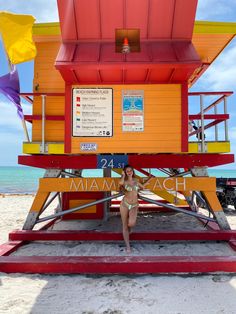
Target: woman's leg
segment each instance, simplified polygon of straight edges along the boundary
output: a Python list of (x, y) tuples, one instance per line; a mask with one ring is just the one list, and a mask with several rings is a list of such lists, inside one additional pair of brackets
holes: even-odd
[(135, 226), (136, 224), (137, 217), (138, 211), (138, 205), (137, 207), (133, 207), (133, 208), (129, 210), (128, 225), (129, 229)]
[(123, 227), (123, 237), (126, 245), (126, 249), (127, 253), (130, 253), (131, 251), (129, 240), (129, 233), (128, 222), (129, 212), (127, 208), (121, 202), (120, 207), (121, 218)]

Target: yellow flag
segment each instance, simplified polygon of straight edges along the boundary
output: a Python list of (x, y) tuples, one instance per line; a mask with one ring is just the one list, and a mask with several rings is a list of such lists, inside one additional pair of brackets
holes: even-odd
[(16, 64), (27, 61), (33, 59), (36, 55), (36, 48), (32, 38), (32, 27), (34, 23), (35, 19), (32, 15), (23, 15), (15, 14), (7, 12), (0, 11), (0, 31), (6, 52), (12, 64)]

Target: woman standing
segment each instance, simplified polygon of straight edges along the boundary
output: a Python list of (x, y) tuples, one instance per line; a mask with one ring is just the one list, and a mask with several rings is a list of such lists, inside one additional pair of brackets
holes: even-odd
[(131, 251), (129, 240), (129, 236), (131, 228), (135, 226), (137, 218), (138, 208), (139, 204), (138, 203), (138, 192), (140, 189), (144, 189), (144, 187), (147, 183), (151, 177), (143, 184), (139, 182), (135, 175), (134, 169), (130, 165), (126, 165), (123, 170), (121, 180), (120, 178), (119, 184), (124, 192), (125, 194), (121, 202), (120, 206), (120, 210), (123, 228), (123, 236), (126, 246), (126, 250), (129, 254)]

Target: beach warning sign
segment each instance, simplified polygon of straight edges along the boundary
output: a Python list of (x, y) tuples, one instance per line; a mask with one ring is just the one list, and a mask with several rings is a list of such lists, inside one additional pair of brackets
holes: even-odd
[(113, 88), (73, 88), (72, 96), (73, 110), (73, 132), (72, 136), (79, 137), (111, 137), (113, 134)]
[(122, 131), (127, 132), (143, 132), (144, 130), (144, 91), (142, 90), (123, 90), (122, 93)]

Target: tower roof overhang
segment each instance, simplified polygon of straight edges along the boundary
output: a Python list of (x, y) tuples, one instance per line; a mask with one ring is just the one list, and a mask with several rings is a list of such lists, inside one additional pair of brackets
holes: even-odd
[[(84, 1), (72, 0), (58, 0), (58, 6), (61, 30), (62, 44), (55, 64), (66, 82), (83, 84), (130, 83), (182, 82), (187, 81), (201, 64), (200, 60), (191, 42), (197, 3), (197, 0), (174, 0), (170, 1), (158, 0), (88, 0)], [(140, 36), (140, 52), (132, 52), (128, 54), (123, 54), (116, 51), (115, 35), (117, 29), (125, 30), (138, 29)]]
[(188, 80), (192, 74), (201, 64), (200, 60), (191, 42), (183, 41), (156, 41), (154, 42), (143, 42), (141, 45), (141, 52), (127, 54), (115, 53), (114, 49), (114, 44), (110, 43), (72, 43), (62, 44), (56, 62), (56, 67), (60, 72), (66, 82), (84, 84), (112, 84), (144, 83), (174, 83)]
[[(193, 9), (182, 7), (182, 12), (178, 6), (172, 7), (172, 20), (166, 12), (170, 12), (170, 8), (158, 19), (154, 21), (154, 15), (146, 15), (146, 19), (140, 18), (140, 26), (145, 24), (146, 28), (140, 27), (140, 34), (141, 52), (124, 55), (115, 52), (114, 26), (112, 32), (110, 25), (121, 19), (119, 15), (123, 16), (123, 24), (117, 24), (117, 27), (135, 27), (134, 19), (126, 21), (130, 15), (127, 10), (131, 7), (131, 2), (136, 5), (137, 1), (125, 1), (116, 0), (112, 1), (101, 0), (92, 1), (96, 8), (100, 5), (98, 17), (100, 16), (100, 36), (96, 37), (94, 32), (86, 38), (85, 34), (89, 24), (85, 27), (81, 19), (77, 21), (78, 17), (76, 8), (81, 1), (62, 1), (58, 0), (61, 23), (34, 24), (34, 40), (37, 42), (62, 41), (56, 62), (56, 66), (66, 80), (78, 81), (81, 77), (87, 84), (91, 78), (92, 83), (111, 80), (126, 82), (132, 79), (145, 82), (171, 81), (188, 79), (189, 85), (193, 84), (204, 72), (231, 41), (236, 33), (236, 23), (226, 22), (195, 21), (192, 38), (191, 35), (193, 23), (188, 25), (190, 32), (184, 26), (181, 31), (179, 15), (187, 26), (186, 18), (192, 14), (191, 22), (194, 16)], [(143, 12), (149, 13), (154, 11), (154, 6), (163, 1), (151, 1), (147, 11), (146, 5), (142, 6)], [(66, 14), (76, 25), (77, 33), (73, 35), (65, 18)], [(109, 10), (110, 1), (114, 4), (113, 10), (117, 11), (117, 16), (106, 16)], [(90, 51), (90, 59), (83, 52), (94, 46), (96, 51)], [(172, 31), (167, 31), (166, 20), (171, 21)], [(180, 42), (184, 48), (184, 55), (178, 54)], [(126, 4), (122, 14), (116, 9), (120, 6), (124, 5), (124, 1)], [(79, 15), (90, 21), (93, 19), (84, 16), (82, 8)], [(192, 1), (181, 1), (182, 5), (187, 3), (193, 5)], [(82, 74), (86, 66), (90, 73)], [(107, 74), (112, 70), (116, 70), (109, 78)], [(180, 1), (166, 1), (169, 5)], [(137, 5), (147, 2), (139, 0)], [(107, 17), (105, 25), (101, 21)], [(85, 2), (91, 6), (91, 1)], [(182, 76), (177, 73), (183, 71)], [(72, 17), (68, 14), (72, 12)], [(166, 56), (165, 61), (162, 56)]]

